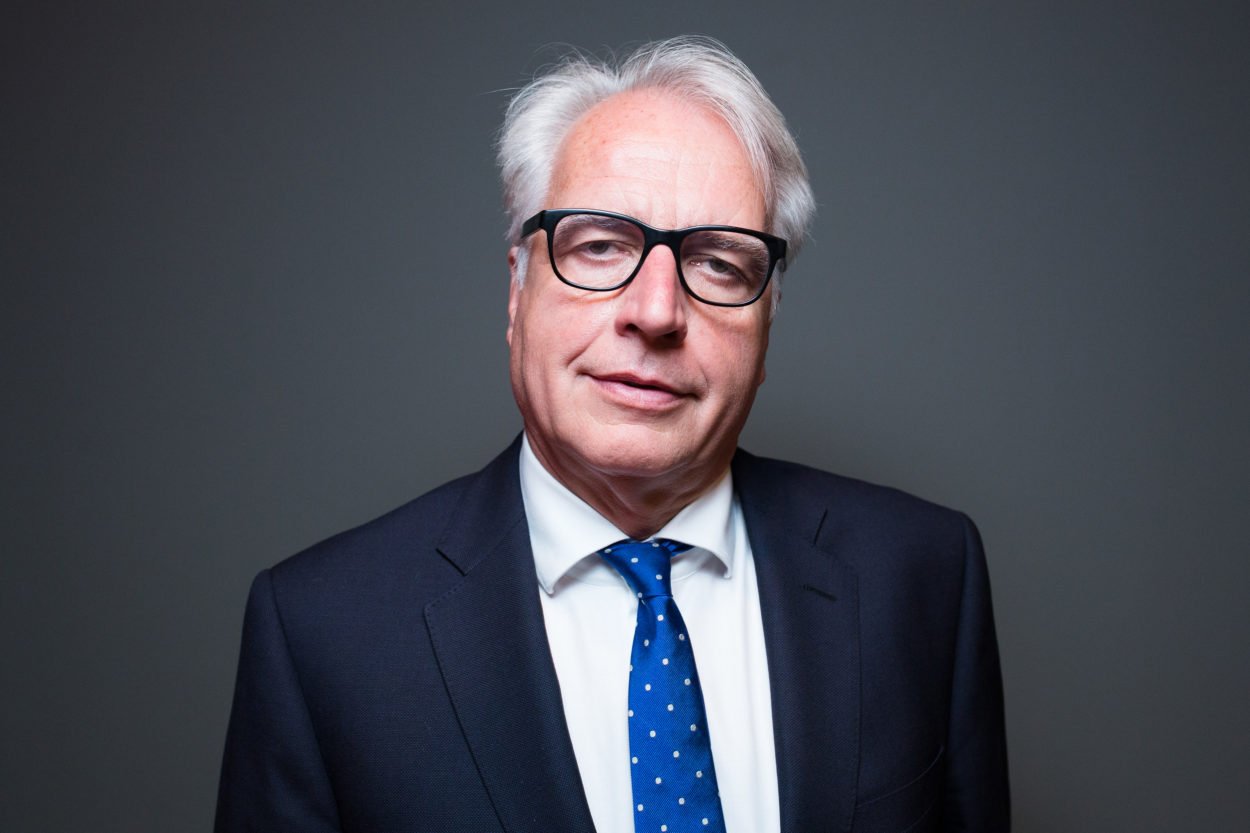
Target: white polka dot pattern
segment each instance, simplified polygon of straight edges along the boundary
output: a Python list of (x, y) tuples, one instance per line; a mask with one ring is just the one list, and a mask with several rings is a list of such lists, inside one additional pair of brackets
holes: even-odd
[(702, 695), (686, 628), (672, 596), (670, 556), (689, 549), (688, 545), (662, 539), (648, 542), (622, 541), (599, 552), (626, 580), (639, 599), (629, 683), (629, 727), (632, 785), (635, 808), (635, 830), (681, 833), (688, 831), (724, 831), (724, 820), (718, 794)]

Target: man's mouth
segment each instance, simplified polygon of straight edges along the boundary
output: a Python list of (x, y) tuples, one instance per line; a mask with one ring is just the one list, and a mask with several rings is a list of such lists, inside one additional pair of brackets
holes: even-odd
[(621, 384), (642, 389), (656, 390), (676, 395), (681, 395), (680, 391), (673, 386), (657, 379), (641, 377), (630, 373), (621, 373), (617, 374), (609, 374), (596, 377), (601, 381)]
[(646, 410), (663, 410), (674, 406), (683, 400), (688, 394), (681, 388), (658, 378), (641, 376), (633, 373), (610, 373), (591, 377), (600, 389), (613, 401), (628, 407)]

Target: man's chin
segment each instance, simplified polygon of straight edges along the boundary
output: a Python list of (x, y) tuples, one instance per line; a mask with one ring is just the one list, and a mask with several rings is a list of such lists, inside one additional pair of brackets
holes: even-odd
[(658, 432), (639, 426), (617, 426), (578, 449), (578, 456), (587, 468), (609, 477), (635, 479), (665, 479), (680, 476), (697, 465), (698, 449)]

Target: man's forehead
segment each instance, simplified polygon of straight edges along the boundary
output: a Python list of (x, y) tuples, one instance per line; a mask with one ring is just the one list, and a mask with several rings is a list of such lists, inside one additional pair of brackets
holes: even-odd
[(764, 200), (745, 149), (725, 121), (705, 107), (664, 91), (646, 90), (619, 94), (590, 109), (570, 130), (557, 154), (547, 206), (596, 208), (621, 211), (665, 228), (715, 223), (757, 227), (763, 222)]

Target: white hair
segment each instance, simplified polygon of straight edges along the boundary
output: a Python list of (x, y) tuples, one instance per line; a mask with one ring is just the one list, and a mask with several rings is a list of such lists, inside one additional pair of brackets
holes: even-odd
[[(720, 42), (705, 36), (685, 36), (644, 44), (619, 63), (608, 63), (580, 53), (572, 54), (519, 90), (509, 103), (498, 141), (498, 156), (509, 223), (507, 240), (517, 246), (523, 221), (545, 207), (552, 176), (562, 141), (580, 118), (598, 104), (619, 93), (644, 89), (664, 90), (703, 107), (723, 119), (742, 144), (764, 198), (766, 231), (788, 240), (787, 267), (801, 248), (815, 205), (805, 166), (784, 118), (749, 68)], [(517, 280), (523, 280), (527, 263), (526, 247), (518, 247)], [(774, 275), (773, 308), (779, 297), (780, 273)]]

